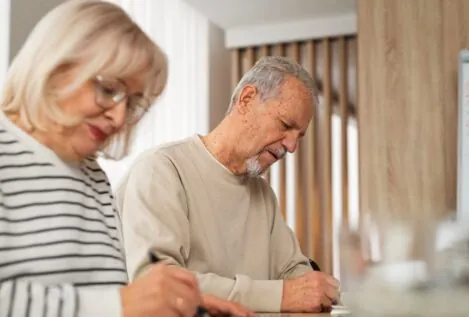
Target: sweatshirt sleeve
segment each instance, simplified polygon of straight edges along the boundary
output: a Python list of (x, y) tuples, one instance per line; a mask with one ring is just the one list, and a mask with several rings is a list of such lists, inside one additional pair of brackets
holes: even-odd
[(282, 280), (295, 278), (313, 270), (309, 263), (309, 259), (303, 254), (300, 248), (298, 240), (295, 234), (288, 226), (285, 222), (280, 211), (277, 199), (273, 191), (269, 185), (265, 184), (273, 206), (273, 211), (270, 240), (271, 272), (273, 272), (273, 278), (282, 279)]
[[(129, 278), (133, 280), (145, 273), (149, 267), (148, 251), (153, 251), (167, 264), (185, 267), (190, 251), (190, 226), (188, 216), (187, 198), (177, 170), (170, 159), (160, 152), (141, 159), (133, 167), (126, 181), (118, 188), (116, 193), (123, 219), (123, 228)], [(232, 278), (223, 277), (215, 274), (196, 273), (202, 292), (237, 302), (255, 311), (279, 312), (283, 287), (283, 281), (253, 280), (245, 275), (237, 275)]]
[(271, 313), (280, 312), (283, 289), (283, 280), (254, 280), (245, 275), (237, 274), (234, 279), (219, 276), (215, 274), (204, 274), (196, 273), (201, 289), (204, 293), (212, 294), (220, 298), (227, 299), (238, 303), (256, 312), (267, 312)]
[(81, 288), (79, 289), (68, 284), (48, 286), (33, 282), (12, 280), (0, 283), (0, 315), (4, 316), (13, 317), (21, 316), (28, 317), (100, 317), (104, 316), (111, 317), (121, 317), (122, 313), (120, 295), (118, 287), (112, 288), (95, 289)]

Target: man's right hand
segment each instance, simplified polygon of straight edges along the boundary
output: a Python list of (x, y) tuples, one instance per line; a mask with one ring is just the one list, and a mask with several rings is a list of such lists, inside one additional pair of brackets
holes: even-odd
[(198, 306), (201, 305), (201, 296), (197, 281), (194, 275), (188, 271), (177, 267), (169, 266), (162, 264), (156, 264), (144, 275), (128, 286), (124, 287), (120, 291), (124, 317), (164, 316), (167, 317), (194, 317)]
[(323, 310), (330, 310), (333, 303), (338, 301), (340, 296), (339, 287), (340, 284), (338, 280), (333, 277), (322, 272), (313, 271), (304, 274), (292, 280), (285, 280), (284, 282), (281, 309), (284, 312), (320, 312)]

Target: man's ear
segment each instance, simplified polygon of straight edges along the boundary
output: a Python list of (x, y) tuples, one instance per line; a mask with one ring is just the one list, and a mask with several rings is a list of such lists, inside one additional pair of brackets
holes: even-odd
[(257, 88), (253, 85), (248, 84), (243, 87), (241, 91), (238, 99), (238, 103), (237, 110), (242, 114), (244, 114), (250, 110), (252, 102), (257, 98), (258, 92)]

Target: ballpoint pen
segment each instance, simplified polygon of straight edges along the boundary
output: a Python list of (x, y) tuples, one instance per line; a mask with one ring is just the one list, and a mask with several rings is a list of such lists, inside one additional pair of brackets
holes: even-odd
[[(210, 315), (206, 309), (200, 306), (197, 309), (196, 316), (201, 317), (210, 317)], [(154, 263), (153, 264), (160, 262), (160, 261), (159, 257), (154, 254), (153, 252), (149, 252), (149, 257), (150, 263)]]

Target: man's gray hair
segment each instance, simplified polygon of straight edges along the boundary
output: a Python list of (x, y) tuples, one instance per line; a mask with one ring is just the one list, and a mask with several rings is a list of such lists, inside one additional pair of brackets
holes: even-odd
[(237, 85), (232, 95), (227, 114), (231, 112), (238, 99), (242, 89), (249, 84), (255, 85), (260, 94), (261, 100), (265, 101), (269, 98), (273, 97), (278, 93), (286, 75), (292, 76), (304, 83), (311, 95), (315, 105), (318, 105), (318, 94), (316, 85), (314, 81), (307, 71), (299, 64), (289, 58), (277, 56), (267, 56), (259, 59), (252, 68), (245, 73)]

